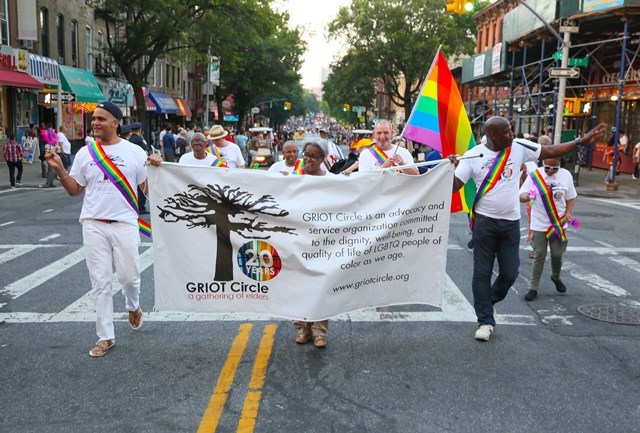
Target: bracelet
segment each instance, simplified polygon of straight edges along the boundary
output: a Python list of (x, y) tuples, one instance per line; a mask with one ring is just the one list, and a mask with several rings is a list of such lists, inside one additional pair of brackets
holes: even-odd
[(68, 172), (65, 174), (67, 175), (61, 178), (58, 176), (56, 176), (59, 181), (61, 181), (69, 177), (69, 173)]
[(581, 146), (581, 138), (577, 138), (576, 140), (575, 138), (576, 146)]

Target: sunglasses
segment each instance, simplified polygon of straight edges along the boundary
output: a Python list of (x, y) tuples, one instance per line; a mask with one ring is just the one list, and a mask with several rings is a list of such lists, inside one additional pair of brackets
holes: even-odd
[(547, 170), (558, 171), (559, 169), (559, 167), (557, 166), (544, 166), (544, 169)]

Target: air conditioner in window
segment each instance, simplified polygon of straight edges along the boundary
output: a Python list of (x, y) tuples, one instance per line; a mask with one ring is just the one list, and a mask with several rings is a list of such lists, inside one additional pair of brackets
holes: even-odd
[(64, 65), (64, 57), (58, 57), (58, 64), (60, 65)]
[(31, 40), (21, 40), (21, 48), (26, 50), (30, 50), (33, 49), (33, 41)]

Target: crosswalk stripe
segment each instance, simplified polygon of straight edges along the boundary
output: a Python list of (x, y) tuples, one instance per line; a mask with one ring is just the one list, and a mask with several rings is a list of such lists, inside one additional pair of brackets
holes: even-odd
[[(53, 321), (57, 321), (55, 316), (68, 317), (73, 317), (73, 315), (79, 312), (93, 312), (94, 306), (94, 299), (92, 291), (91, 289), (52, 318)], [(153, 264), (153, 249), (148, 249), (140, 255), (140, 273)], [(122, 289), (122, 285), (115, 279), (112, 286), (112, 294), (115, 295)]]
[(77, 250), (19, 280), (6, 286), (0, 290), (0, 294), (5, 294), (14, 299), (18, 298), (29, 291), (33, 288), (49, 280), (85, 259), (84, 247)]
[(573, 277), (583, 282), (590, 287), (598, 291), (604, 292), (608, 294), (620, 297), (625, 297), (632, 296), (626, 290), (610, 281), (601, 277), (598, 275), (593, 273), (570, 261), (563, 261), (563, 270), (569, 273)]
[(612, 261), (623, 266), (624, 267), (636, 272), (640, 272), (640, 263), (634, 260), (624, 256), (609, 256), (608, 258)]
[(23, 255), (39, 247), (35, 245), (20, 245), (11, 248), (7, 251), (0, 253), (0, 265)]

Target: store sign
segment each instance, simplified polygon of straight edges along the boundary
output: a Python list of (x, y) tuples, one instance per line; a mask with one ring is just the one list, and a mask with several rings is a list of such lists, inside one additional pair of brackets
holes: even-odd
[(28, 52), (24, 50), (15, 49), (11, 47), (3, 45), (0, 45), (0, 69), (14, 71), (24, 72), (26, 73), (28, 69)]

